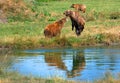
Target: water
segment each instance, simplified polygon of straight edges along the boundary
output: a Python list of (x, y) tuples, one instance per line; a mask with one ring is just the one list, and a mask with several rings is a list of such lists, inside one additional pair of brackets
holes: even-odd
[(18, 56), (11, 56), (15, 58), (9, 61), (12, 64), (9, 64), (8, 69), (10, 71), (16, 71), (21, 74), (27, 76), (31, 76), (44, 78), (48, 78), (59, 77), (64, 79), (71, 80), (91, 81), (102, 78), (106, 72), (109, 72), (115, 76), (116, 76), (116, 74), (120, 73), (120, 48), (118, 47), (114, 47), (98, 47), (74, 48), (70, 48), (52, 49), (40, 49), (28, 50), (20, 51), (20, 53), (16, 54)]

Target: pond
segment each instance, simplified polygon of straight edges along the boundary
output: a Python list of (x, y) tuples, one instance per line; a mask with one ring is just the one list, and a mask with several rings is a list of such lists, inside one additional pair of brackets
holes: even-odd
[[(87, 81), (92, 81), (104, 77), (105, 73), (108, 72), (109, 72), (115, 76), (116, 76), (116, 74), (120, 73), (120, 46), (113, 46), (109, 47), (93, 47), (75, 48), (66, 48), (44, 49), (40, 49), (26, 50), (18, 51), (20, 52), (16, 54), (9, 57), (12, 57), (12, 59), (8, 59), (10, 60), (5, 64), (9, 64), (7, 70), (10, 71), (15, 71), (23, 75), (28, 76), (38, 77), (45, 78), (51, 78), (58, 77), (69, 80), (73, 80), (80, 81), (78, 80)], [(2, 56), (0, 60), (4, 60), (2, 58)]]

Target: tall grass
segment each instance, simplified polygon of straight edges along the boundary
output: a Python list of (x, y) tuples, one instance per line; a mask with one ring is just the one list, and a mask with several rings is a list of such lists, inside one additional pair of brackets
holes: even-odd
[(117, 77), (119, 78), (114, 78), (114, 77), (110, 72), (106, 72), (104, 75), (104, 77), (101, 77), (101, 79), (90, 82), (86, 80), (87, 81), (74, 81), (70, 80), (72, 81), (65, 80), (61, 78), (56, 77), (51, 79), (48, 78), (48, 79), (39, 78), (30, 76), (23, 76), (15, 72), (11, 72), (7, 73), (3, 71), (0, 69), (0, 83), (119, 83), (120, 81), (120, 76), (118, 73)]

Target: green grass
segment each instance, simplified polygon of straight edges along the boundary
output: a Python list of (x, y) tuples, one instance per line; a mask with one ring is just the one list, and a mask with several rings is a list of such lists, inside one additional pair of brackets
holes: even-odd
[[(12, 21), (8, 21), (10, 22), (5, 24), (0, 24), (0, 46), (7, 47), (24, 49), (33, 48), (47, 47), (51, 47), (58, 46), (56, 47), (63, 46), (75, 46), (94, 45), (101, 44), (101, 43), (105, 44), (115, 43), (119, 43), (120, 41), (120, 23), (119, 25), (120, 19), (120, 8), (119, 4), (120, 4), (119, 0), (98, 0), (100, 1), (92, 0), (73, 0), (53, 1), (46, 1), (42, 2), (38, 0), (33, 0), (33, 4), (31, 5), (29, 0), (24, 0), (29, 3), (27, 3), (28, 7), (32, 9), (32, 11), (36, 12), (36, 16), (31, 16), (31, 20), (29, 22), (28, 18), (21, 21), (21, 18), (17, 18), (17, 22), (15, 18), (7, 18), (11, 20), (12, 19)], [(58, 37), (47, 40), (44, 36), (43, 31), (46, 25), (52, 23), (57, 20), (62, 19), (60, 18), (64, 17), (63, 12), (66, 10), (75, 10), (71, 8), (70, 9), (70, 5), (74, 3), (81, 3), (86, 4), (87, 8), (87, 10), (85, 14), (81, 14), (85, 17), (86, 21), (85, 28), (81, 35), (82, 36), (77, 37), (75, 34), (75, 32), (71, 30), (71, 24), (70, 20), (67, 22), (66, 23), (62, 30), (61, 37), (58, 38)]]

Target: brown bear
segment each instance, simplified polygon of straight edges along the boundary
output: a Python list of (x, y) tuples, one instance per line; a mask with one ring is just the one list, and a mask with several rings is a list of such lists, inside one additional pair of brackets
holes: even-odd
[(84, 28), (85, 22), (84, 18), (80, 15), (78, 11), (76, 11), (68, 10), (63, 13), (63, 14), (69, 17), (70, 17), (72, 24), (72, 29), (73, 31), (75, 26), (76, 35), (79, 36), (83, 30)]
[(86, 5), (82, 4), (73, 4), (72, 3), (71, 8), (74, 8), (78, 11), (82, 11), (84, 14), (86, 10)]
[(63, 27), (66, 21), (67, 17), (65, 17), (53, 23), (46, 26), (44, 30), (44, 33), (45, 37), (51, 38), (56, 36), (59, 35), (60, 35), (62, 27)]

